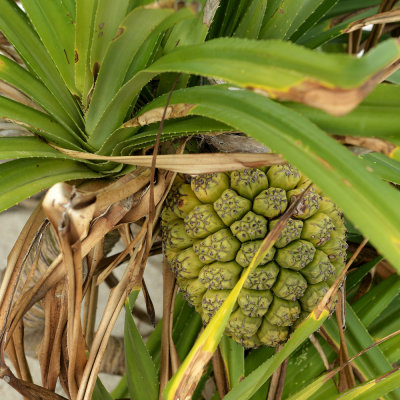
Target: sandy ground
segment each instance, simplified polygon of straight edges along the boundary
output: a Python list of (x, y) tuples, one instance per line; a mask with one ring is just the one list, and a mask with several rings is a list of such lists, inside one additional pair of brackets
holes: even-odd
[[(27, 207), (17, 206), (0, 214), (0, 234), (2, 239), (0, 242), (0, 269), (5, 268), (6, 264), (7, 256), (12, 247), (14, 242), (31, 212), (31, 208)], [(146, 269), (145, 276), (146, 283), (155, 307), (157, 317), (160, 317), (162, 313), (162, 287), (161, 264), (161, 259), (157, 256), (152, 259)], [(19, 400), (23, 398), (4, 382), (0, 379), (0, 398), (10, 400)], [(101, 374), (101, 378), (107, 389), (112, 390), (118, 382), (121, 377), (105, 374)], [(97, 315), (97, 324), (100, 319), (102, 310), (106, 303), (109, 292), (107, 288), (101, 288), (99, 296), (99, 307)], [(33, 359), (28, 359), (33, 377), (35, 383), (40, 383), (40, 372), (37, 360)], [(123, 312), (119, 318), (112, 334), (118, 336), (123, 336)], [(138, 328), (143, 334), (147, 334), (151, 328), (145, 323), (138, 321)], [(141, 294), (137, 301), (137, 306), (145, 310), (144, 300)]]

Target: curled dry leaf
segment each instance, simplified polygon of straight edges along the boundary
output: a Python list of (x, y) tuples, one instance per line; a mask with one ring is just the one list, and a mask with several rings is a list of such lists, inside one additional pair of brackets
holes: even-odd
[(400, 11), (398, 8), (397, 10), (393, 10), (379, 13), (372, 16), (355, 21), (350, 24), (343, 32), (348, 33), (361, 29), (366, 26), (373, 24), (383, 24), (396, 22), (400, 22)]
[(389, 142), (382, 139), (371, 137), (343, 136), (345, 135), (333, 135), (333, 138), (340, 143), (351, 145), (358, 146), (377, 152), (384, 154), (389, 157), (391, 157), (393, 153), (397, 148), (397, 146)]
[(248, 87), (246, 88), (260, 94), (274, 97), (280, 100), (297, 102), (321, 109), (334, 116), (341, 116), (346, 114), (354, 109), (376, 86), (379, 83), (383, 81), (400, 67), (399, 59), (396, 62), (374, 75), (358, 88), (346, 89), (336, 87), (333, 88), (321, 82), (306, 80), (284, 91), (273, 89), (272, 88), (267, 91), (257, 88)]
[[(39, 207), (28, 222), (11, 253), (0, 291), (2, 301), (0, 311), (3, 338), (7, 333), (8, 343), (2, 341), (1, 356), (7, 343), (20, 379), (29, 381), (29, 369), (24, 367), (24, 351), (19, 328), (26, 313), (39, 301), (43, 300), (41, 312), (45, 314), (45, 324), (41, 342), (39, 357), (42, 370), (43, 387), (53, 390), (58, 378), (65, 391), (74, 399), (90, 399), (113, 326), (127, 296), (133, 287), (140, 287), (145, 266), (146, 231), (147, 221), (142, 226), (142, 234), (133, 238), (133, 245), (129, 244), (127, 251), (131, 256), (128, 266), (121, 281), (113, 288), (99, 328), (91, 341), (91, 352), (86, 360), (86, 344), (83, 334), (91, 330), (92, 321), (87, 320), (83, 329), (81, 323), (81, 312), (83, 296), (91, 288), (97, 290), (97, 268), (104, 255), (102, 242), (106, 234), (117, 227), (121, 220), (130, 210), (136, 209), (129, 217), (129, 221), (135, 221), (149, 214), (149, 203), (147, 197), (150, 172), (148, 168), (139, 168), (114, 182), (104, 182), (99, 185), (88, 184), (78, 188), (65, 184), (59, 184), (50, 189), (44, 200), (43, 208)], [(52, 261), (45, 269), (32, 267), (31, 273), (20, 273), (30, 251), (41, 230), (45, 217), (43, 209), (54, 228), (61, 254), (51, 254)], [(155, 188), (156, 216), (158, 212), (175, 173), (159, 172)], [(86, 282), (84, 278), (82, 259), (88, 256)], [(17, 381), (22, 394), (26, 393), (23, 381)], [(36, 396), (32, 395), (28, 398), (52, 398)], [(37, 388), (33, 386), (29, 390), (33, 393)], [(7, 368), (2, 356), (2, 367)], [(37, 260), (41, 251), (38, 247)]]
[(83, 283), (83, 272), (81, 248), (81, 241), (87, 236), (90, 224), (94, 216), (96, 198), (93, 194), (83, 195), (70, 185), (64, 183), (60, 183), (53, 186), (46, 195), (43, 201), (43, 208), (48, 218), (55, 229), (62, 254), (63, 262), (67, 278), (64, 297), (67, 301), (68, 307), (68, 317), (66, 327), (67, 352), (64, 357), (68, 358), (67, 376), (68, 386), (67, 391), (72, 397), (76, 398), (83, 370), (86, 363), (85, 353), (86, 347), (81, 322), (81, 310), (83, 295), (82, 291)]
[(87, 236), (89, 229), (89, 225), (94, 215), (96, 198), (94, 194), (83, 194), (79, 192), (72, 186), (65, 183), (58, 183), (50, 188), (43, 200), (43, 208), (47, 217), (55, 229), (63, 229), (62, 224), (68, 223), (66, 220), (70, 221), (73, 235), (75, 240), (82, 240)]
[[(153, 123), (161, 121), (162, 119), (166, 120), (176, 118), (180, 118), (186, 116), (191, 110), (196, 105), (188, 104), (176, 104), (165, 107), (161, 107), (155, 108), (140, 115), (130, 120), (123, 124), (123, 128), (144, 126)], [(165, 117), (163, 117), (165, 112)]]

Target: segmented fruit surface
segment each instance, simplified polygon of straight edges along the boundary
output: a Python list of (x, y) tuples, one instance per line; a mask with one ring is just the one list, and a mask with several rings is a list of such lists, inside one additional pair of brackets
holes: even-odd
[[(190, 184), (179, 181), (171, 190), (162, 213), (162, 222), (165, 254), (180, 288), (188, 302), (201, 314), (204, 324), (208, 322), (223, 303), (250, 263), (265, 237), (289, 206), (309, 186), (310, 181), (292, 165), (286, 164), (258, 169), (248, 169), (226, 173), (205, 174), (192, 177)], [(347, 247), (342, 213), (332, 201), (312, 186), (281, 233), (273, 248), (267, 253), (261, 263), (248, 276), (225, 330), (226, 334), (246, 347), (255, 347), (263, 345), (274, 347), (286, 340), (293, 329), (317, 305), (345, 264)]]

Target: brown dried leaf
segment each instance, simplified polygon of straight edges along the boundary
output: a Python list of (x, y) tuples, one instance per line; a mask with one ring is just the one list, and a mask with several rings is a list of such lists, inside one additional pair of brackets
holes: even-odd
[(96, 191), (96, 211), (95, 215), (98, 215), (111, 205), (128, 197), (144, 188), (149, 183), (150, 177), (150, 169), (140, 167), (134, 171), (120, 178), (116, 181), (109, 184), (104, 188)]
[(48, 390), (39, 386), (16, 378), (8, 367), (2, 367), (0, 370), (0, 378), (6, 382), (22, 395), (26, 398), (30, 400), (67, 400), (67, 399)]
[(345, 29), (344, 29), (343, 33), (349, 33), (362, 28), (369, 25), (374, 24), (383, 24), (396, 22), (400, 22), (400, 10), (398, 9), (396, 10), (388, 11), (379, 13), (369, 17), (358, 20), (353, 22)]
[[(34, 211), (21, 232), (8, 257), (7, 267), (2, 280), (0, 290), (0, 324), (1, 328), (0, 337), (0, 361), (4, 366), (4, 348), (5, 344), (4, 337), (8, 333), (12, 336), (12, 332), (8, 332), (11, 324), (11, 320), (10, 316), (11, 308), (18, 301), (13, 298), (19, 281), (21, 271), (36, 238), (41, 229), (45, 217), (40, 205)], [(22, 313), (20, 317), (16, 322), (24, 315)]]
[[(17, 299), (9, 318), (10, 332), (15, 328), (15, 320), (19, 320), (32, 305), (42, 299), (47, 292), (65, 276), (65, 270), (63, 264), (62, 257), (58, 256), (47, 269), (40, 280), (37, 281), (34, 286)], [(82, 242), (82, 257), (86, 256), (91, 249), (109, 232), (115, 227), (121, 219), (132, 207), (132, 197), (121, 201), (111, 206), (102, 216), (97, 218), (91, 227), (89, 234)]]
[(340, 143), (349, 145), (358, 146), (368, 149), (373, 151), (382, 153), (389, 157), (391, 157), (392, 152), (397, 148), (395, 145), (389, 142), (382, 139), (371, 137), (346, 136), (344, 135), (332, 135), (332, 137)]
[(52, 186), (46, 194), (43, 200), (43, 209), (47, 217), (57, 232), (66, 228), (67, 224), (70, 224), (71, 232), (71, 244), (84, 239), (87, 235), (90, 223), (94, 216), (96, 198), (94, 194), (84, 194), (76, 190), (76, 188), (66, 183), (59, 183)]
[(172, 375), (170, 365), (170, 348), (169, 344), (170, 338), (169, 334), (171, 321), (170, 318), (171, 307), (173, 310), (172, 300), (174, 288), (175, 280), (171, 270), (165, 258), (163, 258), (163, 318), (161, 342), (161, 356), (160, 379), (160, 385), (159, 400), (162, 400), (162, 393), (168, 381)]
[(321, 109), (334, 116), (342, 116), (353, 110), (379, 83), (383, 81), (400, 67), (400, 62), (398, 60), (390, 66), (377, 73), (358, 88), (350, 89), (333, 88), (326, 86), (322, 83), (314, 81), (304, 81), (297, 86), (293, 86), (284, 91), (271, 89), (267, 92), (261, 89), (250, 87), (246, 88), (263, 95), (274, 96), (280, 100), (300, 102), (313, 107)]
[(42, 303), (45, 314), (45, 325), (43, 337), (38, 352), (38, 357), (41, 367), (42, 383), (45, 388), (54, 391), (60, 371), (61, 349), (62, 337), (65, 327), (67, 319), (67, 303), (63, 296), (63, 288), (64, 284), (61, 283), (49, 291), (44, 298)]
[(84, 308), (83, 325), (83, 334), (85, 338), (87, 344), (89, 348), (90, 348), (94, 335), (95, 324), (98, 299), (98, 287), (96, 284), (95, 279), (90, 279), (88, 287), (85, 298)]
[(137, 257), (131, 258), (125, 271), (123, 276), (117, 286), (110, 291), (110, 295), (101, 320), (95, 336), (92, 345), (82, 379), (78, 394), (75, 400), (91, 400), (92, 393), (100, 368), (108, 340), (111, 334), (112, 329), (123, 306), (126, 298), (133, 288), (140, 288), (141, 276), (139, 281), (133, 278), (136, 271), (140, 269), (142, 263), (142, 259), (145, 247), (143, 242)]
[(138, 251), (137, 247), (136, 252), (132, 252), (133, 249), (140, 244), (146, 233), (147, 227), (144, 223), (140, 230), (135, 236), (135, 237), (127, 246), (118, 256), (115, 260), (114, 260), (101, 272), (97, 278), (97, 285), (101, 284), (111, 274), (115, 267), (117, 267), (125, 258), (129, 253), (131, 257), (135, 257)]
[(336, 316), (337, 322), (340, 338), (339, 361), (341, 365), (346, 363), (346, 366), (340, 370), (339, 375), (339, 392), (343, 392), (356, 386), (355, 378), (352, 367), (350, 363), (348, 363), (349, 359), (349, 355), (348, 351), (347, 344), (344, 332), (344, 322), (343, 318), (344, 310), (343, 306), (344, 302), (344, 296), (342, 290), (337, 291), (338, 301), (336, 307)]
[(80, 382), (80, 377), (86, 363), (85, 353), (86, 345), (83, 336), (81, 321), (82, 294), (83, 280), (81, 245), (81, 241), (87, 236), (95, 209), (95, 198), (94, 194), (82, 195), (73, 187), (64, 183), (60, 183), (53, 186), (47, 193), (43, 201), (43, 208), (48, 218), (56, 230), (59, 243), (67, 276), (67, 290), (68, 308), (67, 331), (68, 365), (68, 380), (69, 392), (74, 399), (77, 394)]
[(220, 398), (223, 399), (229, 390), (229, 386), (224, 364), (219, 348), (218, 347), (212, 358), (213, 373), (215, 380), (217, 388), (218, 393)]
[(25, 354), (24, 349), (24, 331), (23, 322), (20, 320), (13, 334), (11, 339), (8, 344), (6, 351), (11, 347), (14, 348), (10, 355), (12, 355), (11, 359), (16, 369), (19, 378), (27, 382), (33, 383), (32, 378), (30, 371)]
[[(271, 153), (265, 154), (239, 153), (231, 153), (227, 154), (221, 153), (214, 153), (210, 154), (204, 153), (198, 154), (170, 154), (157, 156), (156, 163), (157, 168), (176, 172), (180, 173), (195, 174), (230, 171), (234, 170), (280, 164), (285, 162), (280, 155)], [(91, 160), (98, 160), (118, 162), (125, 164), (151, 167), (153, 156), (125, 156), (117, 157), (100, 155), (75, 151), (52, 146), (61, 152), (75, 158)]]
[(171, 305), (169, 317), (169, 347), (171, 370), (171, 376), (173, 376), (176, 372), (181, 364), (181, 360), (180, 359), (172, 336), (173, 332), (173, 328), (174, 310), (175, 301), (178, 290), (178, 285), (175, 284), (171, 301)]
[[(141, 196), (140, 201), (123, 217), (122, 221), (123, 223), (130, 222), (130, 223), (135, 222), (148, 215), (149, 213), (149, 205), (150, 191), (146, 189)], [(159, 204), (162, 200), (166, 193), (168, 186), (169, 182), (167, 182), (165, 173), (160, 173), (158, 176), (158, 181), (154, 187), (154, 200), (155, 204)]]
[[(191, 104), (177, 103), (179, 104), (169, 105), (166, 107), (158, 107), (144, 113), (139, 116), (132, 119), (128, 121), (121, 126), (124, 128), (145, 126), (157, 122), (161, 121), (163, 119), (165, 120), (184, 117), (196, 106)], [(165, 113), (165, 117), (163, 118), (164, 113)]]

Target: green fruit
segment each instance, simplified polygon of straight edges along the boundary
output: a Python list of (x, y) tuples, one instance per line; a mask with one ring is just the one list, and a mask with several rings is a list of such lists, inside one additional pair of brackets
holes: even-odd
[(217, 200), (225, 190), (229, 188), (229, 180), (228, 176), (224, 173), (214, 173), (210, 174), (204, 174), (193, 177), (191, 183), (191, 187), (193, 191), (197, 197), (201, 202), (206, 202), (211, 203)]
[(230, 228), (233, 234), (242, 242), (246, 242), (250, 240), (262, 239), (266, 236), (267, 232), (267, 228), (268, 222), (265, 218), (250, 211), (242, 218), (242, 219), (233, 223)]
[(175, 198), (173, 204), (173, 211), (178, 217), (183, 218), (196, 206), (202, 204), (195, 195), (192, 190), (190, 184), (182, 184), (176, 192)]
[(258, 169), (244, 169), (246, 170), (234, 171), (230, 174), (231, 180), (231, 187), (238, 193), (242, 196), (248, 199), (252, 200), (256, 196), (263, 190), (269, 187), (268, 179), (264, 172)]
[(277, 187), (287, 190), (285, 191), (292, 189), (296, 187), (300, 180), (300, 173), (298, 169), (289, 164), (282, 165), (275, 165), (270, 168), (267, 173), (268, 179), (271, 187)]
[[(276, 241), (275, 246), (277, 248), (281, 248), (286, 246), (293, 241), (300, 238), (302, 233), (303, 225), (303, 221), (290, 218), (281, 232), (280, 235)], [(271, 231), (278, 221), (279, 220), (272, 220), (269, 224)]]
[(216, 232), (226, 226), (224, 224), (215, 212), (211, 204), (205, 204), (194, 207), (196, 208), (192, 209), (184, 219), (186, 232), (191, 238), (195, 239), (199, 239), (204, 238), (209, 235)]
[[(252, 261), (268, 232), (272, 230), (291, 203), (301, 195), (311, 182), (294, 167), (287, 164), (273, 166), (267, 169), (248, 169), (234, 172), (199, 175), (193, 178), (190, 185), (181, 182), (171, 191), (161, 216), (166, 258), (186, 299), (201, 314), (204, 324), (208, 323), (222, 305)], [(262, 256), (259, 265), (251, 271), (244, 283), (224, 332), (245, 347), (276, 346), (283, 342), (296, 327), (321, 300), (344, 267), (346, 259), (346, 233), (342, 213), (333, 202), (312, 185), (287, 223), (272, 248)]]
[[(236, 262), (232, 261), (230, 262), (217, 262), (204, 266), (198, 274), (200, 280), (207, 289), (217, 289), (215, 290), (233, 289), (239, 278), (242, 271), (242, 269)], [(193, 250), (190, 248), (192, 252)]]
[(253, 211), (258, 214), (268, 218), (272, 218), (276, 217), (281, 214), (285, 211), (288, 205), (287, 195), (285, 190), (281, 188), (270, 187), (259, 194), (254, 200), (253, 207)]
[(226, 189), (222, 194), (214, 203), (214, 208), (217, 213), (225, 225), (229, 226), (235, 221), (242, 217), (250, 210), (252, 205), (251, 201), (238, 195), (234, 190)]

